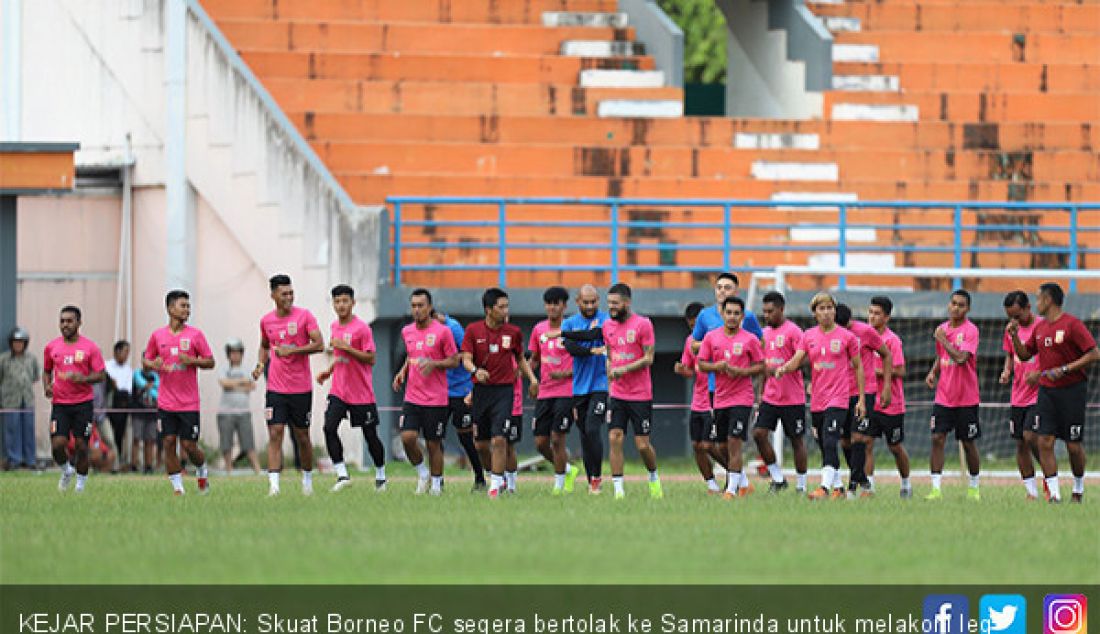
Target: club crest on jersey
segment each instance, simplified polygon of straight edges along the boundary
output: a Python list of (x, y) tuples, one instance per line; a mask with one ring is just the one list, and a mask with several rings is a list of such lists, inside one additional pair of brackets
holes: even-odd
[(956, 336), (956, 346), (959, 346), (963, 344), (965, 339), (964, 334), (965, 333), (958, 333)]
[(839, 353), (841, 350), (841, 341), (835, 339), (830, 341), (829, 350), (834, 353)]
[(77, 363), (81, 363), (84, 359), (85, 355), (84, 351), (80, 350), (76, 350), (74, 356), (76, 364)]
[(496, 344), (490, 344), (489, 347), (489, 352), (491, 353), (495, 353), (499, 352), (500, 347)]
[(511, 344), (512, 338), (510, 335), (503, 335), (501, 341), (501, 345), (503, 349), (509, 349)]
[(179, 343), (179, 349), (183, 351), (188, 351), (190, 348), (190, 340), (187, 338), (182, 338)]
[(1064, 342), (1065, 336), (1065, 330), (1057, 330), (1055, 334), (1054, 341), (1055, 343), (1060, 344)]
[(177, 347), (170, 347), (169, 351), (170, 355), (171, 355), (175, 356), (179, 354), (179, 348)]
[(1044, 338), (1044, 343), (1045, 347), (1050, 347), (1052, 344), (1052, 340), (1049, 336)]
[(780, 348), (784, 346), (785, 339), (785, 335), (777, 335), (774, 340), (774, 346)]
[[(350, 344), (352, 343), (352, 339), (353, 337), (352, 333), (348, 332), (350, 333), (344, 333), (342, 337), (345, 342), (345, 343)], [(433, 335), (429, 335), (430, 338)]]
[(733, 355), (737, 356), (741, 356), (743, 352), (743, 344), (739, 342), (733, 344), (732, 351)]
[(629, 343), (634, 343), (636, 339), (636, 332), (633, 330), (628, 330), (626, 334), (626, 341)]
[(298, 326), (296, 322), (291, 322), (287, 324), (287, 331), (290, 336), (295, 336), (298, 331)]
[(428, 334), (425, 341), (426, 345), (430, 347), (434, 346), (436, 339), (436, 334)]

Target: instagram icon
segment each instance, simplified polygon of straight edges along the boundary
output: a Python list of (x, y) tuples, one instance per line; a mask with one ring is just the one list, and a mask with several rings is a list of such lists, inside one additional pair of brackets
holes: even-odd
[(1075, 594), (1056, 594), (1044, 596), (1044, 634), (1087, 634), (1087, 600), (1085, 595)]

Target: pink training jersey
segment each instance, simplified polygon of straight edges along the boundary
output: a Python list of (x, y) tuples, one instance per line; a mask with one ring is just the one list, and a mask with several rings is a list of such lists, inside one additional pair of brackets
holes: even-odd
[(280, 358), (275, 351), (279, 346), (304, 347), (310, 343), (310, 332), (319, 331), (318, 323), (310, 311), (294, 306), (286, 317), (280, 317), (275, 310), (263, 316), (260, 325), (262, 341), (270, 347), (270, 362), (267, 379), (267, 389), (273, 392), (291, 394), (312, 392), (312, 380), (309, 356), (296, 354)]
[[(650, 320), (633, 312), (624, 322), (609, 318), (602, 326), (603, 338), (608, 349), (610, 366), (612, 369), (630, 364), (645, 356), (645, 347), (655, 345), (654, 329)], [(621, 400), (632, 401), (652, 401), (652, 385), (650, 367), (649, 366), (627, 374), (610, 383), (610, 396)]]
[(515, 381), (514, 390), (514, 394), (512, 411), (511, 413), (513, 417), (518, 416), (522, 416), (523, 408), (523, 380), (518, 376)]
[(415, 322), (402, 328), (402, 338), (405, 343), (408, 359), (408, 372), (405, 389), (405, 402), (426, 407), (439, 407), (448, 405), (448, 384), (445, 370), (437, 369), (425, 376), (417, 365), (417, 360), (421, 358), (438, 361), (449, 359), (458, 353), (451, 330), (434, 319), (430, 319), (427, 328), (420, 329)]
[[(787, 363), (801, 346), (804, 332), (792, 321), (786, 320), (777, 328), (768, 327), (764, 329), (763, 336), (766, 366), (771, 371)], [(778, 379), (770, 376), (766, 379), (762, 401), (778, 407), (798, 405), (804, 406), (806, 399), (803, 377), (801, 368)]]
[[(883, 414), (891, 416), (905, 413), (904, 381), (901, 376), (893, 375), (891, 383), (891, 401), (888, 407), (879, 411)], [(904, 366), (905, 360), (902, 343), (899, 337), (887, 327), (881, 335), (882, 340), (892, 356), (893, 367)], [(884, 368), (883, 359), (875, 353), (873, 369), (878, 370)]]
[(936, 390), (935, 403), (947, 407), (968, 407), (978, 405), (980, 401), (977, 372), (977, 364), (976, 355), (979, 343), (979, 330), (972, 322), (966, 320), (957, 328), (952, 328), (949, 320), (940, 325), (946, 330), (947, 340), (958, 350), (969, 353), (966, 362), (960, 365), (955, 363), (947, 353), (946, 349), (937, 340), (936, 345), (937, 358), (940, 362), (940, 374)]
[(529, 343), (529, 351), (538, 352), (540, 376), (538, 398), (543, 399), (572, 397), (572, 376), (561, 378), (552, 378), (551, 374), (555, 372), (571, 372), (573, 363), (572, 357), (564, 347), (563, 339), (559, 337), (552, 339), (545, 337), (545, 333), (550, 330), (549, 321), (543, 320), (533, 328)]
[[(1025, 379), (1028, 373), (1041, 371), (1038, 355), (1034, 355), (1029, 361), (1024, 362), (1016, 355), (1011, 337), (1006, 331), (1003, 343), (1003, 350), (1011, 355), (1013, 359), (1013, 376), (1010, 403), (1013, 407), (1027, 407), (1037, 403), (1039, 385), (1030, 386)], [(1019, 326), (1018, 336), (1021, 342), (1027, 342), (1033, 338), (1035, 330), (1044, 319), (1034, 315), (1032, 323), (1028, 326)]]
[[(763, 350), (758, 338), (742, 329), (730, 336), (723, 326), (706, 334), (699, 350), (698, 360), (714, 363), (725, 361), (729, 366), (744, 369), (765, 360)], [(751, 377), (744, 376), (732, 377), (723, 372), (715, 372), (716, 387), (714, 401), (714, 409), (721, 409), (737, 406), (752, 406), (755, 396)]]
[[(850, 320), (848, 329), (860, 340), (860, 356), (864, 377), (864, 395), (878, 394), (878, 382), (874, 371), (876, 351), (882, 347), (883, 341), (878, 332), (870, 325), (862, 321)], [(849, 396), (859, 396), (858, 385), (854, 371), (849, 374)], [(868, 406), (872, 405), (868, 401)]]
[(61, 336), (49, 342), (44, 349), (43, 371), (53, 373), (53, 394), (52, 403), (56, 405), (76, 404), (92, 401), (94, 397), (92, 385), (88, 383), (75, 383), (69, 378), (71, 374), (88, 375), (105, 369), (104, 361), (98, 346), (86, 337), (79, 335), (77, 341), (69, 344)]
[(212, 358), (213, 354), (202, 332), (193, 326), (185, 325), (179, 332), (174, 334), (167, 325), (152, 332), (144, 353), (144, 359), (151, 361), (160, 358), (163, 364), (158, 372), (160, 379), (157, 403), (159, 409), (175, 412), (194, 412), (200, 410), (200, 399), (197, 376), (198, 367), (191, 365), (185, 365), (180, 362), (180, 354), (202, 359)]
[(696, 355), (692, 351), (693, 336), (689, 335), (686, 339), (684, 348), (680, 361), (681, 365), (694, 371), (691, 411), (696, 412), (707, 412), (711, 410), (708, 380), (709, 375), (698, 371)]
[[(373, 365), (358, 361), (345, 351), (334, 349), (333, 353), (335, 362), (332, 377), (332, 385), (330, 394), (340, 399), (347, 404), (360, 405), (374, 404), (376, 401), (372, 383)], [(346, 326), (336, 319), (331, 325), (331, 341), (342, 340), (348, 344), (355, 350), (362, 352), (375, 352), (376, 348), (371, 327), (354, 314)]]
[(811, 412), (822, 412), (830, 408), (849, 409), (849, 376), (851, 372), (851, 361), (859, 355), (859, 340), (850, 330), (837, 326), (826, 334), (818, 325), (804, 333), (801, 349), (805, 351), (811, 364)]

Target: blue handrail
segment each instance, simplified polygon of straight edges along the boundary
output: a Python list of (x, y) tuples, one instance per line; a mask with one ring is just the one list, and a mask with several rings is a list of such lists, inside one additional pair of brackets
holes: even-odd
[[(393, 284), (401, 286), (404, 271), (496, 271), (499, 285), (506, 286), (509, 271), (583, 271), (606, 272), (614, 283), (623, 272), (712, 272), (726, 270), (742, 272), (766, 271), (772, 267), (735, 265), (730, 254), (737, 251), (774, 252), (821, 252), (835, 249), (839, 264), (845, 267), (851, 253), (939, 253), (952, 255), (955, 268), (963, 267), (965, 255), (992, 253), (1056, 254), (1065, 256), (1068, 271), (1078, 270), (1082, 256), (1100, 253), (1100, 244), (1092, 247), (1080, 240), (1100, 233), (1100, 203), (1028, 203), (1022, 202), (767, 200), (529, 197), (490, 197), (396, 196), (386, 199), (393, 211)], [(740, 222), (734, 209), (822, 208), (837, 211), (837, 222), (799, 222), (797, 228), (836, 230), (835, 245), (807, 244), (754, 244), (734, 239), (738, 232), (749, 230), (786, 230), (793, 225), (771, 222)], [(507, 262), (508, 250), (608, 250), (607, 265), (538, 265)], [(509, 220), (508, 209), (533, 205), (606, 207), (608, 220)], [(851, 244), (853, 230), (900, 230), (941, 232), (950, 236), (949, 245)], [(937, 210), (951, 213), (951, 224), (890, 224), (851, 221), (851, 210)], [(707, 208), (720, 212), (721, 222), (665, 222), (622, 218), (622, 210), (628, 207)], [(495, 250), (498, 262), (491, 264), (404, 264), (404, 250)], [(994, 224), (965, 224), (965, 211), (1042, 211), (1067, 213), (1065, 225), (1009, 224), (999, 217)], [(575, 228), (606, 231), (606, 239), (584, 242), (521, 242), (508, 240), (508, 228), (541, 227), (548, 230)], [(621, 231), (636, 229), (714, 229), (714, 243), (642, 243), (623, 238)], [(496, 207), (481, 220), (440, 220), (404, 219), (408, 205), (459, 206), (483, 205)], [(622, 253), (627, 252), (716, 252), (715, 265), (631, 264), (622, 260)], [(428, 241), (404, 241), (407, 227), (495, 229), (495, 239), (457, 242), (433, 239)], [(1051, 244), (981, 246), (964, 244), (964, 233), (995, 233), (1037, 233), (1051, 237)], [(1090, 212), (1089, 221), (1082, 226), (1082, 214)], [(845, 289), (846, 279), (841, 275), (838, 285)], [(1075, 280), (1070, 280), (1070, 292), (1076, 291)]]

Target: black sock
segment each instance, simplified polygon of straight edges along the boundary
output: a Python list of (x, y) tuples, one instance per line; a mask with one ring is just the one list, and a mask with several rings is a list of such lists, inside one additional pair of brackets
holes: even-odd
[(457, 436), (467, 456), (468, 461), (475, 475), (475, 483), (485, 483), (484, 469), (481, 463), (480, 456), (474, 442), (473, 433), (458, 433)]
[(866, 454), (866, 445), (862, 442), (856, 442), (851, 445), (849, 453), (849, 463), (851, 471), (850, 478), (850, 485), (854, 487), (857, 484), (867, 484), (868, 482), (865, 472)]
[(376, 426), (372, 425), (364, 425), (362, 428), (364, 437), (373, 463), (377, 467), (382, 467), (385, 463), (385, 458), (384, 447), (377, 434)]

